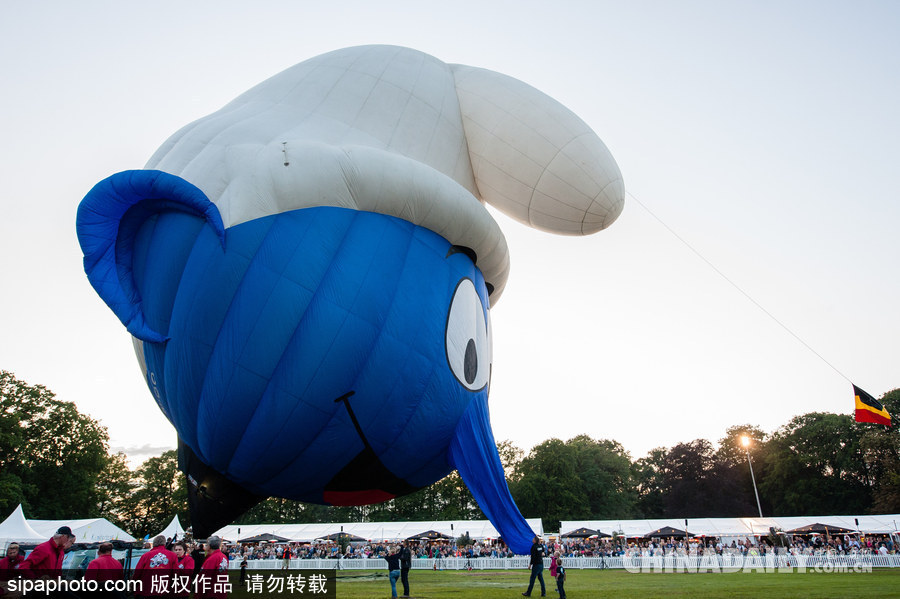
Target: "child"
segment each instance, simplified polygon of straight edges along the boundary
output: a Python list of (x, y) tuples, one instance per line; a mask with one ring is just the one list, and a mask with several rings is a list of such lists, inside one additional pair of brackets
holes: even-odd
[(554, 557), (556, 561), (556, 574), (557, 588), (560, 599), (566, 599), (566, 595), (564, 587), (564, 584), (566, 576), (566, 571), (560, 558), (560, 553), (556, 552)]

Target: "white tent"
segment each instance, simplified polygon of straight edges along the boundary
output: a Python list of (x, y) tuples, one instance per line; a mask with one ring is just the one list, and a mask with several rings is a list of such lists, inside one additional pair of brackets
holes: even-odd
[(92, 543), (112, 540), (135, 541), (133, 537), (104, 518), (93, 518), (91, 519), (47, 520), (29, 520), (28, 522), (34, 530), (41, 534), (44, 540), (48, 539), (62, 526), (69, 526), (76, 537), (76, 542)]
[(20, 543), (39, 543), (49, 539), (49, 536), (45, 536), (32, 528), (25, 518), (21, 503), (0, 525), (0, 547), (5, 548), (9, 543), (14, 541)]
[[(309, 542), (341, 531), (373, 541), (396, 540), (405, 539), (427, 531), (434, 530), (455, 539), (467, 533), (474, 540), (495, 539), (501, 536), (488, 520), (469, 521), (465, 520), (450, 521), (384, 522), (292, 524), (228, 525), (216, 532), (216, 536), (232, 541), (265, 533), (277, 535), (295, 542)], [(525, 519), (531, 529), (540, 535), (544, 534), (541, 518)]]
[[(785, 531), (816, 523), (850, 529), (865, 534), (885, 534), (898, 531), (897, 524), (900, 519), (898, 514), (887, 515), (811, 516), (784, 516), (761, 518), (687, 518), (687, 530), (694, 535), (712, 537), (745, 537), (768, 535), (770, 526)], [(639, 537), (657, 529), (668, 526), (681, 530), (685, 530), (685, 518), (669, 518), (665, 519), (631, 520), (582, 520), (561, 522), (561, 534), (583, 527), (601, 531), (608, 534), (618, 533), (628, 537)]]
[(184, 538), (185, 531), (181, 524), (177, 515), (175, 515), (167, 527), (152, 537), (162, 535), (168, 539), (174, 538), (176, 534), (180, 538)]

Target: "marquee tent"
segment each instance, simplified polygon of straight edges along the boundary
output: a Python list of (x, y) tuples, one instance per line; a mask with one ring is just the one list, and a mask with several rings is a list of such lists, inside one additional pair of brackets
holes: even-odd
[(263, 533), (251, 537), (247, 537), (242, 539), (238, 539), (237, 543), (261, 543), (265, 542), (272, 543), (283, 543), (289, 541), (287, 538), (268, 533)]
[[(582, 538), (589, 538), (593, 536), (599, 536), (602, 534), (597, 530), (584, 527), (579, 528), (571, 531), (560, 535), (561, 537)], [(610, 536), (605, 534), (604, 534), (601, 536)]]
[(89, 543), (113, 540), (134, 541), (135, 539), (122, 529), (103, 518), (86, 519), (48, 520), (27, 520), (31, 527), (40, 534), (43, 540), (49, 539), (60, 526), (69, 526), (76, 537), (76, 543)]
[(646, 538), (668, 538), (670, 537), (679, 538), (687, 536), (693, 536), (692, 533), (669, 526), (665, 526), (648, 533), (643, 536)]
[(830, 526), (820, 523), (812, 524), (789, 530), (784, 532), (791, 534), (830, 534), (834, 535), (841, 534), (854, 533), (856, 530), (835, 526)]
[(346, 532), (336, 532), (331, 534), (323, 536), (322, 539), (325, 540), (329, 540), (337, 542), (350, 542), (354, 543), (359, 542), (364, 542), (368, 539)]
[[(691, 533), (697, 536), (732, 538), (745, 538), (753, 536), (768, 535), (770, 527), (786, 531), (817, 523), (836, 528), (840, 527), (865, 534), (880, 534), (897, 533), (900, 514), (879, 515), (809, 516), (799, 516), (760, 518), (687, 518), (687, 526)], [(622, 520), (582, 520), (561, 522), (561, 530), (571, 530), (582, 527), (607, 531), (631, 538), (642, 537), (650, 532), (667, 526), (683, 530), (685, 526), (685, 518), (670, 518), (668, 519)]]
[[(215, 534), (220, 537), (234, 539), (249, 537), (265, 533), (275, 534), (295, 542), (311, 542), (339, 530), (375, 542), (407, 539), (424, 531), (434, 530), (454, 539), (467, 533), (473, 540), (496, 539), (501, 537), (489, 520), (468, 521), (464, 520), (450, 521), (383, 522), (341, 523), (289, 524), (229, 525), (218, 530)], [(529, 526), (538, 534), (544, 534), (541, 518), (526, 519)]]
[(412, 536), (406, 540), (449, 540), (451, 537), (442, 533), (433, 530), (429, 530)]
[(42, 534), (32, 528), (25, 519), (23, 510), (21, 504), (0, 524), (0, 548), (5, 548), (11, 542), (16, 542), (24, 544), (31, 544), (46, 541), (49, 537)]
[(168, 539), (173, 538), (177, 535), (179, 539), (184, 537), (185, 532), (179, 520), (177, 515), (175, 515), (172, 520), (166, 528), (154, 536), (162, 535)]

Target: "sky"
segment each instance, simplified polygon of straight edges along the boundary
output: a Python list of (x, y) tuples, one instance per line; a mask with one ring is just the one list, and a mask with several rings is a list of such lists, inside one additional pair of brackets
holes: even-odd
[(523, 80), (557, 99), (585, 120), (606, 143), (623, 173), (627, 197), (624, 212), (609, 229), (584, 238), (560, 237), (530, 229), (493, 211), (509, 243), (512, 271), (502, 299), (493, 307), (494, 359), (490, 404), (494, 435), (527, 449), (549, 438), (568, 439), (579, 434), (619, 441), (635, 460), (651, 450), (703, 437), (716, 443), (732, 425), (753, 424), (771, 433), (797, 415), (817, 411), (853, 414), (852, 381), (877, 397), (900, 386), (900, 278), (896, 277), (900, 256), (900, 167), (900, 4), (889, 1), (612, 1), (301, 2), (34, 2), (0, 1), (0, 173), (4, 191), (0, 204), (0, 368), (31, 384), (42, 384), (108, 428), (111, 449), (128, 453), (132, 464), (176, 446), (175, 431), (158, 410), (141, 376), (128, 333), (88, 285), (74, 228), (77, 205), (95, 183), (118, 171), (142, 168), (156, 148), (181, 126), (216, 110), (253, 85), (305, 59), (339, 48), (373, 43), (412, 46), (444, 61), (492, 69)]

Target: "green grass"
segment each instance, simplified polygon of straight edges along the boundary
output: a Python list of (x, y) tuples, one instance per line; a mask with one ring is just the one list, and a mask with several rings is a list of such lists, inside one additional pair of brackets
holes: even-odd
[[(567, 595), (572, 599), (618, 597), (636, 597), (641, 599), (704, 598), (797, 598), (900, 597), (900, 569), (875, 569), (870, 573), (839, 572), (829, 573), (775, 573), (753, 572), (723, 573), (632, 573), (622, 570), (574, 570), (570, 570), (566, 586)], [(413, 597), (423, 599), (510, 599), (521, 596), (528, 584), (528, 571), (447, 571), (411, 570), (410, 585)], [(337, 574), (337, 599), (387, 599), (391, 596), (387, 571), (342, 571)], [(229, 597), (242, 598), (280, 597), (298, 599), (314, 595), (250, 593), (238, 588), (237, 573), (232, 572), (234, 591)], [(544, 575), (548, 598), (556, 598), (555, 581), (545, 569)], [(282, 575), (279, 571), (254, 571), (266, 577)], [(538, 598), (540, 591), (538, 583), (531, 596)]]

